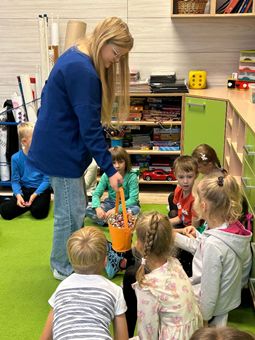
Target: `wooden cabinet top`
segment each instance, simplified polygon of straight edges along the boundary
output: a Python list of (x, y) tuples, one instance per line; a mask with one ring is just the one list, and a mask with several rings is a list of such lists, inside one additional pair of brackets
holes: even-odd
[(229, 101), (235, 110), (243, 120), (243, 121), (249, 125), (251, 129), (255, 132), (255, 105), (251, 101), (251, 92), (249, 89), (247, 90), (229, 89), (224, 87), (212, 87), (212, 88), (197, 90), (190, 89), (188, 94), (186, 94), (187, 97), (191, 96), (195, 97), (199, 97), (209, 99), (222, 100)]

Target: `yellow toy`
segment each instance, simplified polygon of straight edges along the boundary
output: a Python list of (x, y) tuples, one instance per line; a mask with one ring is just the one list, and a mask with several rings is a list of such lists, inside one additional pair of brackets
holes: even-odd
[(206, 71), (200, 70), (191, 70), (189, 73), (189, 88), (192, 89), (202, 89), (206, 88)]

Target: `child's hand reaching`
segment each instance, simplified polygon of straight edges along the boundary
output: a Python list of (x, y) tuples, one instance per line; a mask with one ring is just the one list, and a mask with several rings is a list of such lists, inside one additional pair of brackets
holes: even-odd
[(106, 215), (107, 220), (111, 215), (115, 214), (115, 208), (109, 210), (105, 213)]
[(95, 209), (96, 211), (97, 217), (100, 219), (105, 220), (106, 218), (106, 214), (104, 210), (100, 207), (99, 207)]
[(183, 233), (182, 231), (183, 235), (184, 235), (191, 238), (196, 238), (196, 228), (193, 226), (188, 226), (184, 228), (183, 229)]

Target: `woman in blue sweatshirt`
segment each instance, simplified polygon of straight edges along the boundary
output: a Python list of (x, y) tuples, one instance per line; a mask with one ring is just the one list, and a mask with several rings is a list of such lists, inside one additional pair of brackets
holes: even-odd
[(99, 166), (109, 177), (112, 188), (117, 191), (119, 183), (123, 181), (122, 176), (113, 168), (111, 156), (108, 150), (101, 123), (110, 121), (115, 92), (117, 65), (120, 80), (119, 112), (127, 113), (129, 108), (128, 91), (129, 77), (128, 54), (133, 45), (133, 39), (126, 24), (119, 18), (114, 17), (106, 19), (97, 25), (91, 35), (66, 51), (58, 60), (50, 74), (41, 96), (41, 105), (28, 158), (32, 164), (50, 177), (54, 195), (54, 229), (53, 246), (51, 256), (51, 268), (56, 279), (63, 279), (73, 272), (66, 251), (66, 241), (72, 233), (83, 226), (84, 221), (86, 201), (85, 196), (83, 174), (93, 157)]

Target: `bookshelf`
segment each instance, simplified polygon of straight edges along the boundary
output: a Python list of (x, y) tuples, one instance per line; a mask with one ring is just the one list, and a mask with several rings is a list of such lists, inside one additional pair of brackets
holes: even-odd
[[(182, 14), (184, 13), (178, 13), (178, 5), (177, 7), (178, 0), (170, 0), (170, 14), (171, 18), (196, 18), (200, 17), (207, 18), (213, 17), (214, 18), (220, 17), (221, 18), (246, 17), (255, 17), (255, 0), (250, 0), (251, 2), (249, 12), (245, 13), (238, 12), (236, 13), (232, 12), (227, 14), (223, 13), (217, 13), (217, 9), (227, 1), (228, 0), (210, 0), (206, 7), (205, 13), (201, 14), (188, 13)], [(243, 5), (245, 0), (239, 0), (239, 3)], [(240, 6), (238, 10), (242, 10), (242, 6)], [(233, 1), (235, 0), (229, 0), (231, 1), (229, 2)]]
[(166, 185), (169, 189), (169, 185), (176, 185), (177, 181), (170, 181), (154, 180), (146, 181), (142, 179), (142, 173), (144, 170), (163, 169), (167, 171), (171, 168), (176, 157), (180, 155), (182, 151), (182, 122), (184, 99), (184, 93), (155, 93), (145, 92), (143, 93), (130, 93), (130, 113), (127, 120), (117, 122), (112, 120), (111, 125), (121, 126), (125, 128), (125, 134), (123, 138), (123, 146), (130, 156), (133, 167), (139, 169), (140, 176), (139, 183), (146, 186), (155, 185), (159, 186)]

